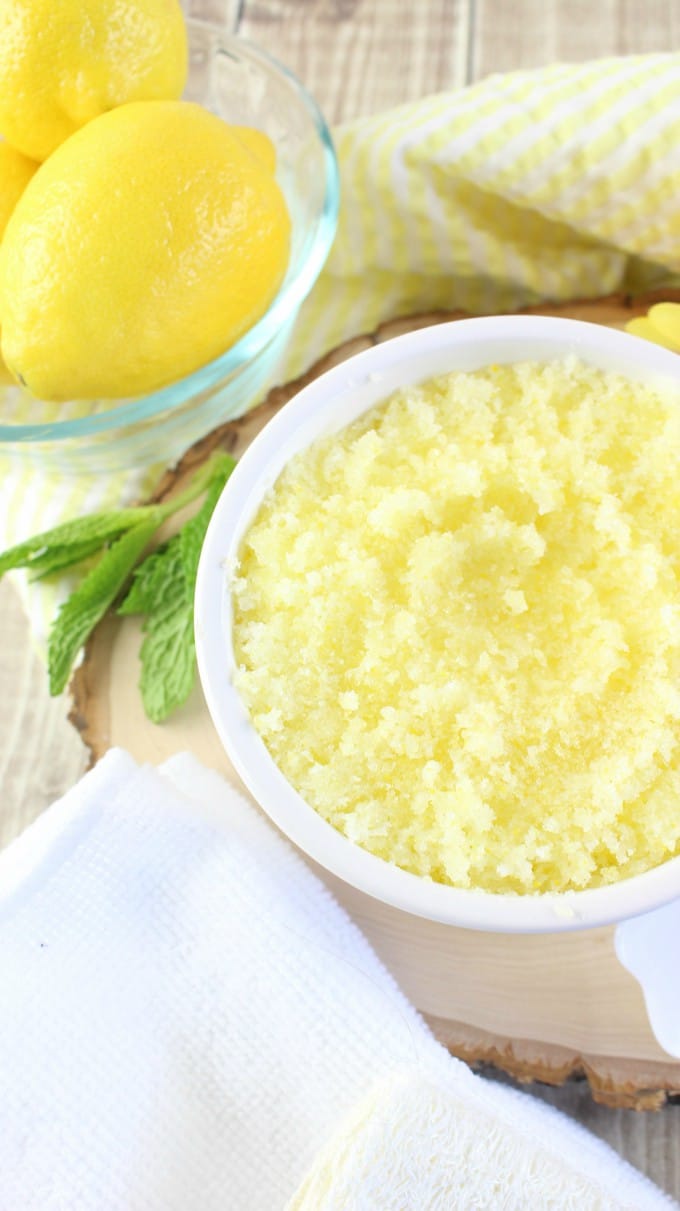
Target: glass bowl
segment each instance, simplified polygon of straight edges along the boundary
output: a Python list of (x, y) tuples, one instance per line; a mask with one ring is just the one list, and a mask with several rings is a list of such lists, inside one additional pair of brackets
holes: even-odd
[(265, 315), (227, 352), (185, 378), (145, 396), (121, 401), (76, 401), (56, 405), (35, 399), (18, 387), (0, 387), (0, 459), (7, 466), (34, 466), (63, 473), (90, 474), (173, 461), (192, 443), (218, 425), (247, 411), (273, 382), (301, 304), (317, 278), (335, 235), (339, 197), (337, 163), (329, 131), (316, 103), (288, 71), (256, 47), (205, 22), (188, 19), (187, 24), (190, 53), (189, 75), (183, 98), (199, 102), (229, 122), (260, 128), (272, 139), (277, 151), (277, 179), (285, 195), (293, 225), (289, 268), (278, 293)]

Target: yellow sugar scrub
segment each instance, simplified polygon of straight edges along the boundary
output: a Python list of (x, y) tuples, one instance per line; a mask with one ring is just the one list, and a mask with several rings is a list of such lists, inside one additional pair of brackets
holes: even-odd
[(322, 439), (291, 460), (265, 499), (245, 536), (233, 576), (235, 684), (274, 761), (310, 806), (347, 837), (379, 857), (427, 879), (494, 892), (541, 893), (596, 887), (642, 872), (680, 853), (680, 400), (657, 385), (634, 383), (571, 358), (545, 364), (527, 363), (448, 375), (396, 393), (339, 433)]

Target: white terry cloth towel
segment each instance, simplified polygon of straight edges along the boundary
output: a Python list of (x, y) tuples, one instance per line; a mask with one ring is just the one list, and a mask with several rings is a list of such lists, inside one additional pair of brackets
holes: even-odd
[(363, 1211), (508, 1210), (650, 1211), (677, 1205), (586, 1131), (526, 1095), (478, 1079), (436, 1042), (350, 919), (286, 841), (228, 784), (184, 754), (155, 770), (114, 749), (0, 857), (0, 1211), (285, 1211)]

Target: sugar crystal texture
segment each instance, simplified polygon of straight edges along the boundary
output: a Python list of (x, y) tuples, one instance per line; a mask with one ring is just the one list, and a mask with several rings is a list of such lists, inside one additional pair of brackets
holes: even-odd
[(233, 580), (236, 686), (273, 759), (310, 806), (351, 840), (387, 861), (431, 880), (496, 892), (557, 892), (603, 885), (642, 872), (680, 853), (680, 398), (668, 385), (635, 383), (570, 358), (544, 364), (528, 362), (448, 375), (398, 392), (338, 434), (319, 440), (291, 460), (262, 504), (243, 542)]

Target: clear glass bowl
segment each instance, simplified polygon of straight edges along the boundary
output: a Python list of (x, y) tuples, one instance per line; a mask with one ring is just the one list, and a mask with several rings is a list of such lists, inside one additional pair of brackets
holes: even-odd
[(337, 164), (329, 131), (316, 103), (288, 71), (256, 47), (205, 22), (187, 20), (191, 61), (184, 99), (198, 101), (231, 123), (261, 128), (270, 136), (277, 150), (277, 178), (285, 194), (292, 221), (292, 245), (288, 272), (276, 297), (263, 318), (224, 354), (184, 379), (151, 394), (126, 401), (77, 401), (57, 405), (36, 400), (18, 387), (0, 387), (0, 461), (6, 466), (29, 465), (70, 474), (89, 474), (173, 461), (192, 443), (218, 425), (247, 411), (273, 381), (301, 304), (319, 274), (335, 234), (339, 197)]

